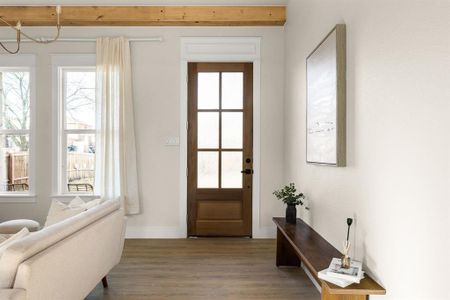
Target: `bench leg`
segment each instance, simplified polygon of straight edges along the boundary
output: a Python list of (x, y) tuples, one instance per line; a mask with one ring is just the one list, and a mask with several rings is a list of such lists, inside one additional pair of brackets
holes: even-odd
[(322, 285), (322, 291), (321, 300), (367, 300), (369, 299), (367, 295), (355, 295), (335, 294), (330, 294), (327, 286), (323, 284)]
[(107, 277), (106, 276), (102, 278), (102, 282), (103, 288), (108, 288), (108, 284)]
[(293, 266), (300, 267), (300, 260), (290, 244), (285, 237), (281, 231), (277, 228), (277, 243), (276, 262), (276, 266)]

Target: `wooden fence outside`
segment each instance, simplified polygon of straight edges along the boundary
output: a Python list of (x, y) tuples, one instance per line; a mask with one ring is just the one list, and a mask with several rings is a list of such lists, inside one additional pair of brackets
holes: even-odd
[[(69, 152), (67, 158), (67, 177), (68, 183), (88, 183), (93, 182), (94, 177), (95, 159), (95, 154), (89, 153), (83, 153)], [(29, 156), (28, 152), (14, 152), (5, 154), (5, 159), (7, 166), (7, 180), (9, 185), (20, 184), (28, 184), (29, 160)]]
[(93, 182), (94, 177), (95, 161), (95, 154), (91, 153), (83, 153), (69, 152), (67, 158), (67, 175), (68, 183), (76, 182), (83, 183), (88, 183)]
[(29, 157), (28, 152), (15, 152), (6, 154), (7, 170), (7, 178), (9, 184), (21, 184), (23, 183), (28, 184)]

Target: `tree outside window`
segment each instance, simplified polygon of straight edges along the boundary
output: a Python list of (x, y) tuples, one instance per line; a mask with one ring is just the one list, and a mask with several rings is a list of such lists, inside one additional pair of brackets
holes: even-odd
[(11, 191), (25, 191), (29, 190), (29, 153), (30, 121), (30, 72), (25, 70), (15, 69), (1, 69), (0, 72), (0, 192)]

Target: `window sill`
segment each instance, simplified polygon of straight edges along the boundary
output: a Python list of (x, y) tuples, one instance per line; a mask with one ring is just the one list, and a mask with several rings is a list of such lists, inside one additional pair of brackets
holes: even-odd
[(98, 195), (83, 193), (74, 193), (72, 194), (60, 194), (52, 195), (49, 197), (54, 198), (74, 198), (78, 196), (81, 197), (90, 198), (94, 199), (101, 198), (101, 197), (102, 196)]
[(11, 194), (0, 194), (0, 203), (36, 203), (36, 195), (34, 194), (27, 194), (13, 193)]

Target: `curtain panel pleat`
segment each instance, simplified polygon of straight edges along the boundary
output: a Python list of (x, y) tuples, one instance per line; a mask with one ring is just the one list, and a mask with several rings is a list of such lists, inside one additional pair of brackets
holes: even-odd
[(132, 90), (130, 49), (128, 40), (123, 37), (98, 37), (97, 42), (96, 56), (97, 62), (96, 69), (97, 79), (96, 83), (97, 97), (97, 122), (96, 171), (95, 186), (96, 192), (106, 199), (117, 199), (122, 201), (126, 214), (138, 214), (140, 210), (139, 189), (138, 185), (136, 155)]

